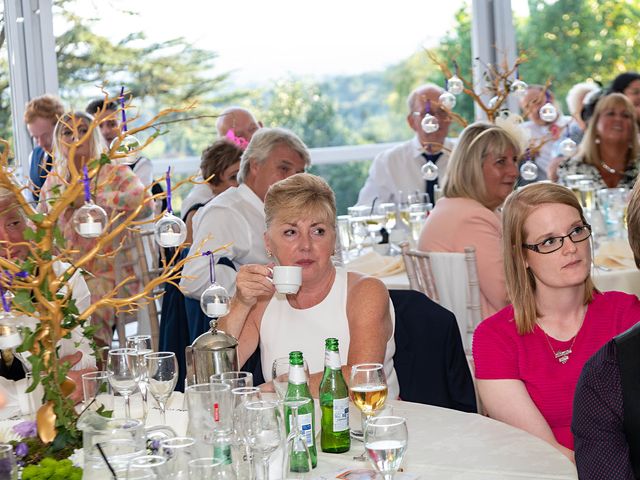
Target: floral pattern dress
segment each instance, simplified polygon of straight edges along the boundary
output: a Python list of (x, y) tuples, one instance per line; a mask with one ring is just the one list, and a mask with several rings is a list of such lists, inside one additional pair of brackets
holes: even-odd
[[(570, 158), (558, 166), (558, 182), (563, 185), (566, 185), (566, 177), (569, 175), (580, 174), (589, 176), (594, 180), (595, 189), (609, 188), (604, 181), (598, 169), (594, 166), (583, 162), (583, 157), (579, 155)], [(639, 171), (638, 166), (638, 162), (632, 162), (625, 171), (617, 186), (624, 187), (633, 188)]]
[[(106, 164), (101, 169), (99, 175), (99, 184), (93, 202), (105, 209), (108, 217), (121, 212), (126, 214), (134, 210), (144, 201), (147, 194), (142, 183), (129, 166)], [(125, 245), (129, 233), (125, 233), (107, 247), (82, 267), (88, 274), (85, 279), (90, 289), (92, 304), (102, 298), (114, 288), (116, 284), (128, 276), (136, 273), (133, 266), (135, 262), (131, 258), (134, 253), (131, 249), (123, 248), (111, 256), (123, 240)], [(82, 237), (75, 231), (71, 220), (75, 208), (69, 207), (59, 219), (59, 226), (65, 239), (67, 248), (73, 248), (76, 252), (74, 257), (78, 258), (95, 245), (96, 239)], [(101, 345), (111, 345), (112, 333), (116, 315), (115, 309), (106, 307), (97, 310), (92, 317), (91, 323), (99, 327), (94, 339)], [(50, 174), (47, 178), (40, 195), (39, 211), (46, 212), (51, 208), (58, 191), (62, 191), (65, 185), (58, 175)], [(128, 283), (118, 294), (118, 298), (136, 293), (139, 289), (137, 282)], [(144, 208), (139, 217), (145, 219), (151, 212), (150, 208)], [(92, 182), (92, 194), (96, 183)]]

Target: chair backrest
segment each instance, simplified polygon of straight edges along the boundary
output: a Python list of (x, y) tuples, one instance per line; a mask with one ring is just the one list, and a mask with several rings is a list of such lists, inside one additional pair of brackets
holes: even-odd
[(438, 252), (423, 252), (411, 248), (405, 241), (401, 246), (404, 261), (411, 289), (419, 291), (455, 314), (466, 351), (471, 352), (471, 341), (475, 328), (482, 319), (480, 296), (475, 249), (474, 247), (466, 247), (464, 253)]

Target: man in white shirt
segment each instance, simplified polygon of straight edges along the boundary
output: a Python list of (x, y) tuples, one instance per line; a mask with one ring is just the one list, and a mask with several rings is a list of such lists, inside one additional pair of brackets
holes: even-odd
[[(359, 193), (358, 204), (362, 205), (371, 204), (374, 198), (378, 197), (378, 202), (387, 202), (393, 198), (398, 201), (397, 195), (400, 190), (405, 194), (417, 191), (430, 193), (432, 202), (433, 185), (443, 178), (453, 142), (446, 138), (451, 120), (447, 111), (440, 105), (439, 98), (444, 90), (434, 84), (425, 84), (413, 90), (407, 100), (409, 112), (407, 116), (408, 125), (416, 133), (412, 139), (379, 154), (373, 161), (366, 183)], [(421, 168), (427, 161), (426, 155), (433, 155), (433, 161), (438, 167), (438, 179), (428, 185), (422, 174)], [(423, 130), (421, 123), (427, 111), (427, 103), (429, 107), (429, 113), (438, 119), (439, 127), (435, 132), (427, 133)]]
[[(193, 219), (194, 240), (189, 254), (195, 256), (196, 252), (213, 251), (228, 244), (226, 248), (215, 254), (215, 281), (226, 288), (231, 296), (235, 291), (236, 270), (240, 265), (252, 263), (266, 264), (270, 262), (264, 244), (265, 218), (263, 201), (269, 187), (273, 184), (294, 174), (303, 172), (310, 164), (310, 156), (306, 146), (293, 132), (278, 128), (264, 128), (257, 131), (242, 156), (238, 178), (239, 186), (229, 188), (200, 209)], [(181, 288), (186, 296), (199, 299), (202, 293), (211, 283), (208, 256), (198, 256), (187, 262), (182, 273)]]

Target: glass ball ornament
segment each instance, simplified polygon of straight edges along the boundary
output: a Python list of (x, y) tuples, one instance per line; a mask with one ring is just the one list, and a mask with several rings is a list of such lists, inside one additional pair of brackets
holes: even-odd
[(226, 315), (229, 311), (230, 297), (226, 289), (222, 286), (214, 282), (202, 293), (200, 300), (200, 306), (205, 315), (211, 318), (217, 318)]
[(442, 106), (449, 110), (452, 110), (455, 106), (457, 101), (455, 95), (447, 91), (444, 91), (439, 97), (439, 101)]
[(535, 163), (530, 160), (528, 160), (522, 164), (520, 168), (520, 174), (523, 179), (527, 181), (532, 181), (537, 179), (538, 175), (538, 167)]
[(421, 168), (422, 179), (429, 181), (433, 181), (437, 179), (439, 174), (438, 167), (433, 161), (429, 160)]
[[(137, 155), (133, 155), (130, 153), (134, 153), (143, 145), (134, 135), (128, 135), (123, 138), (118, 146), (115, 150), (115, 153), (127, 155), (119, 159), (119, 162), (122, 164), (130, 165), (135, 163), (137, 159)], [(116, 145), (119, 139), (117, 137), (110, 143), (110, 149), (113, 149)]]
[(22, 338), (21, 333), (18, 327), (19, 323), (17, 319), (13, 313), (9, 311), (9, 312), (0, 309), (0, 349), (11, 349), (20, 346), (22, 343)]
[(162, 247), (166, 248), (179, 246), (185, 241), (187, 234), (187, 228), (183, 220), (169, 212), (165, 212), (163, 216), (157, 221), (154, 227), (154, 236), (157, 243)]
[(493, 109), (497, 107), (499, 101), (499, 97), (497, 96), (495, 96), (491, 98), (488, 103), (488, 108)]
[(542, 120), (546, 122), (553, 122), (557, 117), (557, 111), (554, 105), (548, 102), (541, 107), (539, 111), (539, 115)]
[(577, 143), (570, 138), (566, 138), (559, 144), (559, 149), (562, 155), (566, 157), (570, 157), (574, 155), (577, 150)]
[(424, 132), (428, 134), (436, 132), (439, 128), (439, 122), (437, 118), (429, 113), (426, 113), (421, 122), (421, 126)]
[(510, 92), (515, 96), (518, 98), (522, 98), (526, 93), (528, 86), (526, 83), (519, 79), (517, 79), (511, 84), (510, 88)]
[(458, 76), (454, 74), (451, 78), (448, 79), (447, 84), (447, 91), (454, 95), (458, 95), (463, 92), (464, 87), (462, 80)]
[(101, 235), (106, 227), (108, 220), (107, 212), (101, 207), (93, 203), (87, 202), (73, 213), (72, 220), (72, 224), (76, 232), (81, 236), (87, 238), (95, 238)]

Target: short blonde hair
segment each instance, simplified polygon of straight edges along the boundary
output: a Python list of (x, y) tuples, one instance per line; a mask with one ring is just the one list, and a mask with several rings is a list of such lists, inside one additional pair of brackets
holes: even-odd
[[(567, 188), (556, 184), (546, 183), (536, 183), (521, 188), (508, 196), (503, 207), (503, 249), (505, 276), (508, 296), (512, 303), (514, 311), (514, 317), (518, 333), (522, 335), (533, 332), (539, 313), (536, 308), (535, 292), (536, 288), (535, 279), (532, 273), (526, 268), (525, 251), (525, 232), (524, 225), (526, 220), (532, 212), (537, 207), (543, 204), (560, 204), (567, 205), (577, 210), (583, 223), (587, 223), (580, 204), (574, 194)], [(587, 304), (592, 301), (595, 287), (589, 273), (584, 284), (583, 303)]]
[[(62, 139), (63, 133), (66, 128), (76, 129), (81, 122), (85, 122), (89, 127), (94, 121), (94, 117), (84, 111), (66, 112), (59, 120), (55, 127), (53, 136), (54, 168), (57, 174), (62, 178), (66, 179), (69, 177), (68, 164), (68, 160), (62, 152)], [(91, 158), (98, 158), (102, 151), (104, 146), (103, 139), (97, 124), (93, 128), (89, 138), (90, 146), (90, 154)]]
[(632, 130), (629, 142), (630, 147), (627, 151), (627, 166), (634, 162), (638, 161), (639, 148), (638, 135), (639, 134), (635, 109), (633, 105), (626, 96), (620, 93), (611, 93), (600, 98), (596, 105), (593, 115), (589, 120), (582, 142), (580, 144), (580, 154), (582, 155), (584, 163), (598, 167), (601, 165), (601, 160), (598, 146), (599, 140), (597, 130), (597, 124), (602, 113), (606, 109), (622, 106), (631, 117)]
[(637, 267), (640, 268), (640, 182), (636, 182), (632, 190), (627, 212), (628, 237), (630, 246), (633, 253), (635, 262)]
[(516, 156), (520, 155), (521, 150), (518, 140), (504, 128), (485, 122), (477, 122), (466, 127), (462, 133), (448, 163), (447, 170), (444, 180), (443, 195), (450, 198), (460, 197), (473, 199), (487, 207), (489, 201), (483, 175), (482, 166), (486, 155), (490, 153), (503, 153), (510, 147)]
[(319, 214), (327, 224), (335, 230), (336, 212), (335, 196), (333, 191), (326, 181), (320, 177), (306, 173), (300, 173), (291, 176), (272, 185), (267, 192), (264, 202), (265, 220), (267, 230), (276, 217), (286, 221), (307, 217), (314, 214)]

